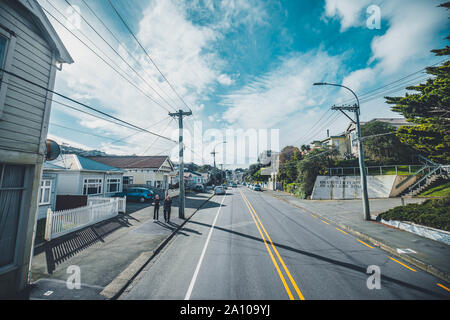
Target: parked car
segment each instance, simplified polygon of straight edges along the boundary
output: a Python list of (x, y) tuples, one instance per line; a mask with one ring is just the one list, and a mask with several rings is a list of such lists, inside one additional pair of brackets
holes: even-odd
[(216, 194), (218, 195), (222, 195), (226, 194), (225, 189), (221, 186), (217, 186), (216, 188), (215, 186), (214, 192), (215, 196)]
[(149, 201), (152, 202), (155, 198), (154, 192), (147, 188), (142, 188), (131, 188), (118, 193), (114, 194), (114, 197), (122, 197), (126, 196), (127, 197), (127, 201), (130, 200), (138, 201), (142, 203)]
[(193, 188), (194, 191), (197, 192), (204, 192), (205, 190), (204, 191), (204, 186), (201, 184), (196, 184)]
[(256, 191), (262, 191), (261, 186), (257, 184), (255, 186), (254, 184), (253, 190)]

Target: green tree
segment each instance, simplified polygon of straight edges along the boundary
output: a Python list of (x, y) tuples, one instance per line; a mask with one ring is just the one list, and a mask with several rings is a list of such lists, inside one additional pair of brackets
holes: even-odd
[[(442, 163), (450, 163), (450, 138), (449, 133), (450, 125), (449, 121), (450, 107), (450, 61), (446, 60), (442, 65), (426, 68), (426, 72), (433, 76), (424, 83), (416, 86), (407, 87), (408, 90), (413, 90), (417, 92), (413, 94), (406, 94), (405, 97), (385, 97), (387, 103), (392, 104), (392, 110), (401, 114), (416, 126), (403, 126), (399, 128), (397, 135), (401, 142), (408, 144), (424, 155), (435, 161)], [(437, 56), (448, 56), (450, 53), (450, 47), (446, 46), (445, 48), (431, 51)], [(450, 4), (446, 2), (443, 7), (449, 8)]]
[(308, 153), (302, 160), (298, 162), (297, 168), (298, 172), (297, 182), (299, 183), (299, 194), (304, 198), (305, 198), (311, 195), (316, 179), (318, 175), (323, 175), (327, 174), (327, 168), (334, 166), (336, 161), (335, 159), (339, 154), (338, 150), (334, 148), (332, 149), (316, 149)]
[(380, 163), (389, 164), (411, 163), (416, 152), (407, 144), (401, 142), (399, 138), (394, 134), (397, 129), (386, 123), (378, 121), (372, 121), (361, 126), (361, 133), (363, 137), (369, 137), (363, 140), (364, 153), (367, 160), (372, 160)]

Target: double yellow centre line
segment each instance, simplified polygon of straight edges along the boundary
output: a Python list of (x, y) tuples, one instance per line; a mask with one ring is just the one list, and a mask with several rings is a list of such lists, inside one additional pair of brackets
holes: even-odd
[(240, 189), (239, 191), (250, 212), (259, 232), (268, 252), (277, 271), (288, 295), (291, 300), (295, 300), (290, 288), (283, 274), (273, 253), (274, 252), (285, 272), (300, 300), (305, 300), (305, 299), (288, 269), (275, 246), (274, 245), (259, 217), (249, 201)]

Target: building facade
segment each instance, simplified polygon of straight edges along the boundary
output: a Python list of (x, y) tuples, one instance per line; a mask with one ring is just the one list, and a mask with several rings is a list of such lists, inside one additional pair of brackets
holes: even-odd
[(111, 166), (122, 169), (124, 171), (123, 176), (123, 184), (125, 188), (132, 185), (146, 185), (161, 189), (168, 189), (171, 178), (174, 173), (174, 168), (173, 164), (168, 156), (100, 156), (96, 157), (87, 157), (90, 159)]
[(63, 63), (73, 63), (72, 59), (36, 0), (0, 0), (0, 76), (1, 80), (0, 89), (0, 224), (0, 296), (14, 297), (26, 286), (34, 238), (42, 170), (43, 165), (51, 105), (52, 94), (48, 90), (53, 90), (57, 68), (60, 69)]

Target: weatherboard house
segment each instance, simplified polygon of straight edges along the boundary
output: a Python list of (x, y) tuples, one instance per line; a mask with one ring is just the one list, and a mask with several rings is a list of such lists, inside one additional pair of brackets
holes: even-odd
[(81, 195), (89, 197), (111, 197), (116, 193), (122, 191), (122, 179), (124, 170), (98, 162), (76, 154), (63, 154), (57, 159), (46, 163), (44, 172), (45, 176), (41, 181), (45, 181), (50, 174), (55, 174), (57, 178), (56, 194), (62, 196), (72, 195), (76, 196)]
[(24, 289), (27, 283), (30, 258), (32, 251), (40, 184), (51, 105), (52, 94), (48, 90), (53, 90), (56, 72), (65, 63), (74, 63), (59, 37), (36, 0), (0, 0), (0, 156), (0, 297), (14, 297)]
[(174, 165), (168, 156), (162, 156), (102, 156), (88, 157), (89, 159), (111, 166), (122, 169), (124, 171), (123, 178), (123, 183), (124, 187), (135, 185), (145, 185), (161, 189), (169, 189), (170, 178), (174, 175)]

